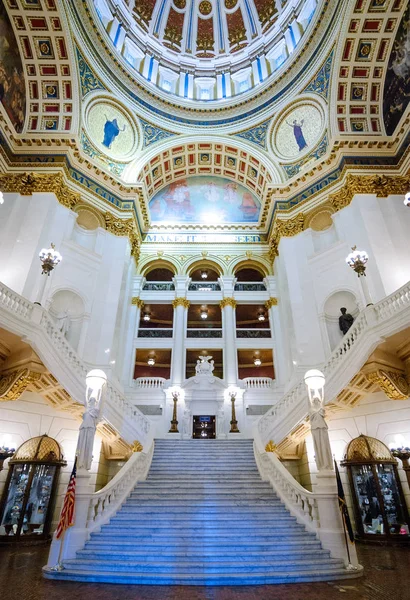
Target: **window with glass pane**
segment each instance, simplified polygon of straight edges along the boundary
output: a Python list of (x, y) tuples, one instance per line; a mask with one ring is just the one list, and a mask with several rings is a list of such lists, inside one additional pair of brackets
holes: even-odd
[(56, 466), (46, 465), (36, 465), (34, 474), (23, 520), (22, 531), (23, 534), (42, 534), (50, 500), (54, 475), (56, 470)]
[(355, 488), (360, 515), (363, 527), (364, 533), (369, 534), (384, 535), (384, 526), (380, 504), (376, 485), (371, 465), (352, 466), (352, 475)]
[(30, 465), (26, 464), (22, 464), (14, 466), (3, 514), (0, 530), (0, 535), (16, 535), (23, 507), (25, 494), (30, 472)]
[(384, 504), (386, 516), (389, 528), (390, 534), (397, 535), (404, 534), (408, 534), (408, 527), (406, 523), (405, 512), (404, 508), (402, 504), (397, 484), (393, 465), (389, 464), (377, 464), (376, 467), (379, 478), (380, 488)]

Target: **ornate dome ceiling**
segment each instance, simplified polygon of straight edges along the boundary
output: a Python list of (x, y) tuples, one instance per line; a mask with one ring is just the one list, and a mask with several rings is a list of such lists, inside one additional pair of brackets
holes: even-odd
[(189, 99), (204, 101), (222, 100), (246, 92), (269, 79), (288, 61), (301, 41), (320, 3), (316, 0), (122, 0), (93, 0), (96, 11), (115, 48), (138, 73), (165, 92)]

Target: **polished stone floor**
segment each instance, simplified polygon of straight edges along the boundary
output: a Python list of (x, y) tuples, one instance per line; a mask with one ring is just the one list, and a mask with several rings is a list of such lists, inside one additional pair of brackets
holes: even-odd
[(55, 582), (44, 580), (41, 574), (41, 567), (46, 561), (48, 549), (44, 547), (0, 548), (0, 600), (7, 600), (331, 600), (338, 598), (345, 600), (410, 600), (410, 548), (392, 548), (368, 546), (359, 546), (358, 550), (361, 563), (365, 566), (365, 574), (363, 578), (350, 581), (347, 583), (341, 582), (245, 587), (169, 587), (93, 584), (74, 582)]

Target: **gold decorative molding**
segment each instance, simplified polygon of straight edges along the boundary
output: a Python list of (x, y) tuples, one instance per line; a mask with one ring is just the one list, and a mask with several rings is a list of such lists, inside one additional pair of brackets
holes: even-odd
[(18, 193), (26, 196), (30, 196), (34, 193), (51, 192), (55, 194), (59, 202), (67, 208), (72, 209), (81, 201), (81, 194), (71, 191), (66, 183), (62, 173), (21, 173), (0, 173), (0, 187), (3, 192)]
[(272, 442), (274, 441), (270, 440), (266, 445), (265, 448), (265, 452), (275, 452), (277, 448), (277, 445)]
[(278, 299), (275, 297), (271, 297), (265, 302), (265, 306), (268, 311), (271, 307), (279, 305), (278, 304)]
[(142, 452), (143, 448), (142, 444), (137, 440), (135, 440), (132, 444), (131, 448), (132, 452)]
[(41, 373), (33, 372), (26, 368), (18, 369), (4, 375), (0, 379), (0, 401), (11, 401), (18, 400), (29, 385), (41, 378)]
[(380, 369), (366, 374), (366, 378), (371, 382), (377, 384), (379, 388), (383, 391), (388, 398), (394, 400), (404, 400), (409, 398), (410, 387), (404, 374), (399, 372), (387, 370)]
[(131, 254), (137, 264), (140, 256), (140, 241), (136, 231), (135, 223), (133, 219), (121, 219), (116, 217), (107, 211), (105, 214), (105, 222), (106, 230), (117, 236), (127, 236), (129, 239), (131, 247)]
[(269, 241), (269, 255), (272, 260), (279, 254), (278, 250), (279, 242), (282, 237), (291, 237), (304, 231), (305, 225), (305, 214), (301, 213), (292, 218), (287, 220), (276, 220), (274, 225), (272, 234)]
[(409, 190), (410, 184), (410, 175), (405, 176), (387, 175), (358, 175), (348, 174), (342, 189), (335, 193), (330, 195), (328, 201), (337, 211), (349, 205), (356, 194), (376, 194), (377, 197), (387, 197), (394, 194), (404, 195)]
[(183, 307), (188, 309), (190, 305), (190, 301), (183, 297), (178, 297), (173, 300), (172, 305), (174, 309), (179, 306), (183, 306)]
[(221, 299), (223, 300), (219, 303), (221, 309), (225, 308), (226, 306), (230, 306), (234, 309), (236, 308), (237, 304), (236, 300), (233, 298), (229, 297)]
[(138, 297), (133, 297), (132, 300), (131, 304), (134, 306), (136, 306), (140, 309), (142, 309), (144, 306), (144, 301), (142, 300)]

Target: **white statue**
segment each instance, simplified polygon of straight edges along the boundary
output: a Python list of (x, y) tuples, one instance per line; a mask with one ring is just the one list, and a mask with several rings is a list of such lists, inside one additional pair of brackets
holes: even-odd
[(211, 360), (213, 356), (200, 355), (195, 368), (196, 374), (211, 374), (214, 370), (214, 360)]
[(319, 471), (326, 470), (333, 470), (333, 459), (328, 432), (328, 427), (324, 417), (325, 417), (325, 412), (323, 408), (321, 400), (318, 398), (313, 398), (311, 405), (311, 409), (309, 414), (311, 430), (314, 446), (316, 464)]
[(185, 407), (183, 417), (183, 435), (189, 437), (191, 437), (192, 434), (191, 429), (191, 413), (189, 409)]
[(69, 311), (66, 309), (64, 312), (59, 314), (56, 318), (56, 323), (58, 328), (64, 337), (67, 337), (67, 335), (70, 329), (71, 325), (71, 320)]
[(80, 426), (76, 453), (77, 459), (77, 467), (90, 470), (93, 456), (92, 452), (93, 448), (95, 434), (100, 412), (99, 408), (96, 404), (96, 400), (94, 397), (90, 397), (87, 407), (83, 414), (83, 420)]
[(216, 424), (217, 434), (217, 438), (221, 438), (225, 437), (225, 412), (223, 406), (222, 407), (218, 409)]

